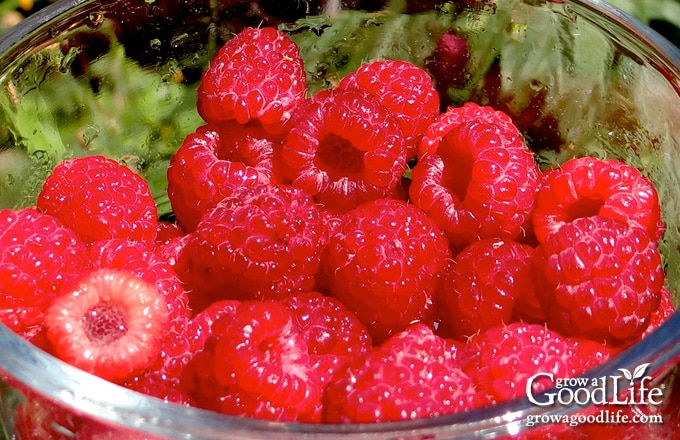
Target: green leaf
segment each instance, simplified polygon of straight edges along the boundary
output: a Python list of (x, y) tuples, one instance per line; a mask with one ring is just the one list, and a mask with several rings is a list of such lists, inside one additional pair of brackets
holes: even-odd
[(19, 69), (10, 84), (13, 88), (4, 102), (0, 102), (0, 122), (6, 129), (6, 145), (14, 146), (0, 153), (12, 162), (0, 167), (0, 207), (23, 207), (33, 203), (43, 180), (54, 166), (63, 159), (86, 155), (101, 154), (124, 163), (147, 179), (159, 207), (159, 215), (168, 214), (166, 167), (170, 157), (177, 149), (186, 135), (202, 123), (196, 109), (196, 85), (187, 85), (175, 81), (173, 75), (180, 66), (170, 63), (160, 72), (144, 69), (126, 56), (123, 46), (119, 45), (111, 33), (111, 50), (89, 65), (82, 75), (74, 76), (69, 68), (79, 53), (71, 51), (63, 55), (57, 46), (53, 51), (46, 49), (39, 56), (29, 60)]

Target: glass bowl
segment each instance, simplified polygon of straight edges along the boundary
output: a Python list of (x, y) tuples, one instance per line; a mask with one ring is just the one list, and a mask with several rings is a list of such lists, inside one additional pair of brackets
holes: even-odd
[[(680, 205), (677, 198), (680, 187), (680, 52), (648, 27), (601, 0), (540, 0), (384, 1), (376, 0), (280, 2), (275, 1), (161, 0), (61, 0), (39, 11), (0, 37), (0, 208), (18, 208), (33, 204), (43, 178), (61, 158), (103, 153), (135, 167), (149, 182), (162, 218), (171, 216), (164, 171), (173, 152), (201, 122), (195, 110), (197, 83), (215, 51), (243, 26), (276, 26), (289, 32), (302, 48), (312, 92), (328, 86), (367, 59), (392, 58), (406, 59), (422, 65), (428, 59), (439, 36), (451, 30), (468, 41), (471, 50), (463, 75), (454, 75), (440, 91), (444, 103), (454, 105), (470, 100), (504, 109), (512, 116), (544, 167), (555, 165), (573, 155), (584, 154), (620, 158), (641, 169), (658, 186), (668, 230), (660, 244), (667, 276), (667, 286), (676, 301), (680, 298)], [(0, 437), (12, 439), (22, 411), (29, 410), (40, 416), (42, 431), (29, 438), (184, 439), (288, 439), (311, 438), (415, 439), (472, 438), (543, 435), (540, 427), (530, 430), (531, 420), (541, 422), (552, 416), (588, 415), (589, 405), (537, 405), (524, 398), (461, 414), (414, 421), (348, 425), (325, 425), (256, 421), (175, 405), (122, 388), (78, 370), (44, 353), (0, 324)], [(673, 377), (680, 354), (680, 314), (675, 314), (652, 334), (583, 377), (623, 380), (622, 369), (632, 373), (640, 365), (663, 393), (664, 430), (650, 424), (640, 427), (640, 435), (655, 438), (677, 430), (680, 420)], [(587, 434), (564, 423), (563, 435), (576, 438)]]

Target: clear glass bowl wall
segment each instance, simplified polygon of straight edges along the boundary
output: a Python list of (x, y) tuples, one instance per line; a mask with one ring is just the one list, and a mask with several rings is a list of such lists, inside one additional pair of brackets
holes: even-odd
[[(677, 303), (680, 290), (680, 202), (680, 57), (674, 46), (634, 19), (599, 0), (554, 2), (507, 0), (476, 2), (355, 1), (352, 7), (333, 2), (138, 0), (104, 2), (64, 0), (39, 11), (0, 38), (0, 209), (32, 205), (42, 180), (60, 158), (90, 154), (105, 154), (135, 166), (149, 181), (162, 215), (171, 214), (162, 171), (186, 134), (201, 123), (195, 111), (195, 92), (200, 76), (219, 46), (244, 26), (278, 26), (289, 31), (303, 49), (312, 91), (328, 86), (367, 58), (400, 58), (423, 64), (441, 33), (453, 28), (470, 41), (472, 52), (465, 79), (446, 94), (452, 106), (470, 100), (499, 107), (514, 116), (544, 166), (554, 165), (570, 155), (585, 154), (621, 158), (643, 170), (659, 187), (668, 230), (661, 244), (670, 288)], [(58, 438), (88, 438), (92, 432), (108, 431), (111, 438), (274, 439), (327, 438), (488, 438), (518, 433), (527, 415), (566, 414), (577, 409), (562, 407), (539, 408), (522, 399), (463, 414), (409, 422), (340, 426), (261, 422), (172, 405), (127, 390), (77, 370), (41, 352), (0, 325), (0, 436), (11, 438), (18, 405), (29, 405), (45, 411), (46, 423)], [(678, 313), (652, 335), (588, 375), (598, 377), (649, 362), (648, 373), (663, 378), (673, 369), (680, 353), (680, 320)], [(49, 416), (56, 407), (72, 413), (70, 426), (50, 425)], [(322, 11), (327, 14), (306, 19)]]

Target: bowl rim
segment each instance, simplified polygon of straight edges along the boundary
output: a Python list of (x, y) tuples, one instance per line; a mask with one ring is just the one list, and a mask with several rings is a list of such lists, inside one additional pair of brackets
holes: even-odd
[[(273, 422), (220, 414), (205, 410), (169, 403), (128, 389), (84, 372), (38, 349), (0, 322), (0, 381), (4, 373), (30, 387), (44, 397), (56, 401), (77, 413), (86, 414), (113, 426), (140, 430), (146, 433), (171, 438), (188, 438), (185, 432), (192, 432), (191, 439), (218, 439), (227, 432), (234, 438), (245, 438), (253, 435), (275, 439), (279, 436), (302, 438), (346, 438), (351, 435), (367, 439), (381, 438), (385, 435), (415, 437), (432, 434), (449, 438), (490, 438), (497, 435), (516, 434), (527, 416), (564, 415), (579, 411), (577, 406), (544, 408), (533, 405), (524, 397), (467, 412), (427, 419), (367, 424), (313, 424), (290, 422)], [(676, 313), (644, 339), (581, 377), (597, 378), (622, 368), (630, 369), (644, 362), (650, 362), (649, 374), (664, 372), (679, 359), (680, 347), (680, 313)], [(569, 7), (597, 13), (637, 38), (657, 57), (658, 64), (680, 79), (680, 50), (658, 33), (627, 13), (602, 0), (554, 0)], [(102, 5), (99, 0), (59, 0), (34, 13), (0, 36), (0, 54), (4, 54), (23, 42), (33, 33), (54, 19), (74, 9), (88, 5)], [(44, 378), (46, 370), (55, 372), (48, 380)], [(679, 91), (680, 85), (674, 84)]]

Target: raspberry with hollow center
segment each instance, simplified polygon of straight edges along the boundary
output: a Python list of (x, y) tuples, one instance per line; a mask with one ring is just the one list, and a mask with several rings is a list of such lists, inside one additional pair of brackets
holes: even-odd
[(183, 373), (182, 385), (199, 406), (222, 413), (271, 420), (311, 422), (320, 422), (322, 406), (321, 402), (323, 390), (317, 373), (312, 368), (307, 342), (295, 322), (291, 311), (278, 301), (246, 301), (238, 304), (234, 315), (220, 318), (212, 325), (212, 335), (208, 338), (204, 350), (193, 358)]
[(194, 230), (202, 215), (224, 198), (230, 196), (235, 189), (278, 181), (274, 173), (274, 145), (279, 141), (264, 131), (259, 125), (253, 124), (245, 125), (230, 121), (225, 123), (204, 125), (187, 135), (180, 147), (171, 159), (167, 170), (168, 186), (168, 195), (177, 220), (187, 232)]
[(615, 159), (604, 160), (592, 157), (582, 157), (569, 160), (557, 168), (546, 171), (538, 193), (532, 219), (535, 234), (539, 242), (543, 242), (563, 225), (577, 218), (598, 215), (621, 220), (641, 228), (647, 232), (653, 240), (658, 240), (663, 234), (665, 228), (661, 216), (658, 194), (652, 182), (643, 176), (639, 170)]
[(331, 91), (321, 91), (300, 106), (281, 149), (281, 155), (285, 176), (291, 180), (293, 186), (303, 189), (333, 212), (345, 212), (364, 202), (385, 197), (394, 193), (406, 168), (406, 148), (401, 130), (395, 117), (367, 92), (357, 89), (335, 89)]
[(453, 248), (458, 250), (475, 240), (494, 237), (511, 241), (523, 237), (525, 225), (530, 218), (539, 184), (539, 170), (530, 151), (515, 127), (493, 122), (481, 118), (459, 124), (442, 138), (436, 153), (429, 154), (413, 168), (409, 194), (414, 204), (426, 212), (446, 234)]
[(391, 199), (381, 199), (366, 203), (345, 214), (335, 234), (331, 237), (324, 260), (324, 271), (331, 295), (339, 299), (367, 325), (375, 343), (381, 343), (391, 334), (402, 330), (415, 321), (427, 321), (433, 318), (432, 299), (439, 276), (451, 255), (445, 237), (430, 218), (415, 206), (402, 201)]
[(216, 122), (234, 120), (242, 124), (255, 120), (259, 121), (268, 132), (277, 134), (284, 131), (294, 109), (307, 95), (306, 75), (303, 63), (297, 46), (286, 34), (272, 27), (245, 28), (221, 47), (203, 76), (198, 89), (197, 105), (200, 115), (208, 122)]
[(157, 231), (157, 211), (155, 201), (145, 180), (129, 168), (111, 159), (100, 156), (88, 156), (63, 161), (56, 166), (51, 174), (46, 179), (38, 196), (37, 207), (44, 212), (60, 219), (66, 225), (78, 233), (87, 244), (102, 239), (119, 238), (141, 241), (154, 241)]
[(658, 306), (665, 276), (656, 242), (649, 237), (646, 231), (620, 220), (596, 215), (579, 218), (562, 226), (537, 247), (534, 256), (537, 279), (537, 295), (544, 307), (550, 323), (565, 334), (609, 342), (614, 345), (626, 344), (638, 339), (650, 323), (651, 317)]
[(477, 120), (502, 127), (505, 130), (513, 130), (515, 125), (509, 115), (501, 111), (488, 106), (482, 106), (474, 102), (467, 102), (461, 106), (455, 107), (448, 107), (446, 111), (439, 114), (437, 118), (426, 128), (419, 142), (418, 149), (418, 158), (422, 159), (430, 154), (436, 153), (444, 136), (462, 123)]
[(130, 376), (143, 370), (159, 355), (160, 346), (166, 327), (168, 311), (164, 297), (154, 286), (126, 271), (110, 269), (100, 269), (86, 273), (73, 284), (62, 289), (59, 297), (52, 302), (45, 315), (47, 334), (56, 356), (79, 368), (108, 380), (121, 383)]

